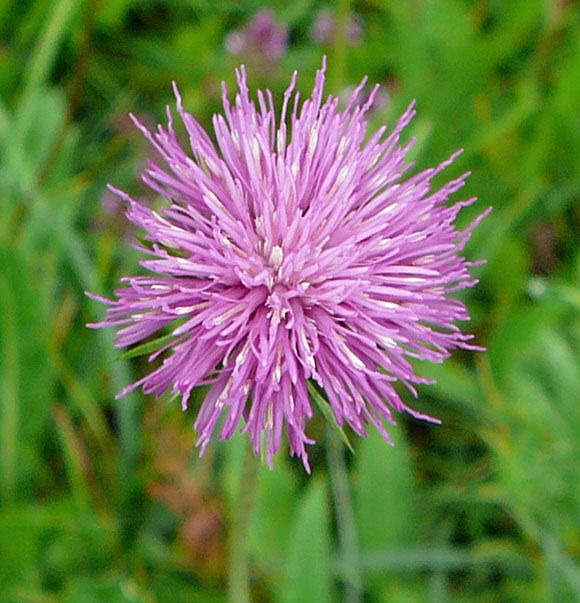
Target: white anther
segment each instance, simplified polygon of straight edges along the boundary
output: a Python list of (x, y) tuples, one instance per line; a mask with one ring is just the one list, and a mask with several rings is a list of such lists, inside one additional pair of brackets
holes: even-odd
[(276, 269), (278, 269), (282, 263), (284, 255), (283, 247), (276, 245), (271, 250), (269, 259), (272, 266)]

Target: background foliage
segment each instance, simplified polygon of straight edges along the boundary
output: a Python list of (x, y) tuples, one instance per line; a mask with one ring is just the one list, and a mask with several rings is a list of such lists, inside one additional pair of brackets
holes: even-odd
[[(313, 477), (281, 452), (273, 472), (264, 467), (252, 537), (252, 584), (256, 601), (525, 602), (580, 602), (580, 245), (580, 7), (574, 0), (454, 0), (329, 2), (166, 0), (0, 0), (0, 570), (0, 599), (11, 603), (224, 601), (224, 576), (230, 520), (236, 501), (242, 441), (218, 443), (200, 460), (194, 450), (193, 411), (182, 414), (178, 404), (134, 394), (115, 402), (114, 395), (145, 370), (139, 360), (115, 360), (111, 333), (88, 331), (83, 324), (101, 317), (104, 309), (84, 296), (85, 289), (109, 295), (120, 276), (136, 271), (137, 259), (121, 209), (105, 191), (106, 182), (145, 195), (136, 176), (149, 149), (126, 117), (132, 110), (150, 125), (163, 118), (173, 79), (179, 83), (186, 107), (207, 126), (219, 105), (221, 80), (233, 83), (233, 67), (245, 60), (254, 86), (269, 86), (279, 99), (294, 69), (300, 69), (299, 87), (307, 93), (323, 54), (329, 54), (331, 87), (338, 93), (367, 74), (387, 91), (372, 117), (373, 126), (392, 121), (413, 98), (419, 111), (408, 133), (419, 138), (412, 154), (420, 169), (436, 164), (460, 146), (466, 150), (445, 177), (472, 170), (464, 196), (477, 195), (482, 201), (464, 211), (464, 223), (489, 204), (495, 207), (468, 245), (467, 256), (489, 260), (475, 269), (481, 284), (464, 295), (474, 317), (470, 325), (488, 354), (457, 354), (444, 365), (419, 367), (439, 384), (421, 390), (418, 405), (444, 420), (441, 426), (425, 425), (401, 416), (392, 449), (376, 434), (354, 441), (355, 454), (345, 453), (321, 419), (314, 421)], [(284, 56), (268, 64), (254, 47), (237, 56), (228, 52), (224, 40), (266, 6), (291, 32)], [(335, 32), (348, 30), (348, 11), (358, 14), (359, 34), (315, 40), (311, 29), (323, 8), (338, 16)]]

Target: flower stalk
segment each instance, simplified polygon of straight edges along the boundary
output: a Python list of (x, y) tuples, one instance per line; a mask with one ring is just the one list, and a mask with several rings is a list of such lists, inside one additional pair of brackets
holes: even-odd
[[(329, 425), (326, 438), (328, 467), (330, 476), (330, 482), (338, 530), (338, 537), (341, 555), (346, 559), (356, 559), (358, 555), (358, 540), (348, 472), (344, 457), (345, 446), (338, 431)], [(360, 569), (355, 563), (345, 563), (344, 581), (345, 585), (344, 599), (345, 603), (360, 603), (363, 599), (363, 580)]]
[(246, 438), (237, 498), (233, 513), (230, 534), (228, 575), (228, 600), (232, 603), (251, 603), (250, 572), (250, 536), (259, 482), (259, 476), (261, 463), (259, 459), (255, 457), (250, 440)]

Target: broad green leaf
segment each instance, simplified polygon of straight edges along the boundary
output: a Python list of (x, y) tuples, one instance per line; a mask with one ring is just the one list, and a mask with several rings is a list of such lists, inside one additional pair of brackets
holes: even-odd
[(316, 478), (311, 480), (303, 497), (297, 506), (294, 520), (291, 525), (291, 537), (283, 569), (285, 578), (277, 599), (283, 603), (303, 603), (307, 601), (315, 601), (319, 603), (326, 603), (333, 600), (330, 572), (330, 544), (328, 500), (328, 492), (325, 482)]
[[(253, 524), (251, 549), (256, 560), (279, 584), (287, 555), (292, 525), (292, 515), (298, 495), (298, 487), (288, 459), (287, 452), (283, 450), (277, 455), (274, 469), (270, 469), (267, 465), (262, 465), (257, 499)], [(243, 435), (248, 438), (248, 433)]]
[(368, 552), (404, 545), (414, 541), (417, 534), (417, 511), (415, 507), (416, 489), (412, 472), (412, 465), (402, 426), (391, 428), (389, 432), (396, 445), (390, 447), (378, 431), (370, 429), (367, 437), (361, 440), (354, 470), (353, 488), (360, 549)]
[(35, 447), (39, 433), (47, 418), (52, 394), (53, 376), (47, 356), (48, 334), (48, 324), (44, 302), (28, 268), (18, 255), (17, 248), (8, 249), (0, 246), (0, 348), (3, 352), (0, 356), (0, 499), (7, 501), (13, 500), (16, 495), (18, 485), (31, 477), (38, 451)]
[[(390, 550), (408, 545), (416, 540), (418, 523), (417, 509), (415, 508), (416, 492), (409, 452), (401, 426), (390, 428), (390, 434), (396, 444), (390, 447), (380, 433), (374, 429), (370, 430), (367, 437), (361, 440), (353, 474), (354, 480), (353, 484), (354, 506), (361, 555), (374, 554), (383, 551), (388, 554)], [(383, 573), (370, 575), (367, 579), (367, 585), (377, 598), (386, 589), (393, 587), (393, 577)]]

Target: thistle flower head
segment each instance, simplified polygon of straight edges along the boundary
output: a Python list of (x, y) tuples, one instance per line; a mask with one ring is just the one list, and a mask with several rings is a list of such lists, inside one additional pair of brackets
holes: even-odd
[(162, 330), (170, 332), (170, 341), (151, 356), (166, 355), (160, 365), (119, 395), (139, 386), (158, 396), (167, 391), (181, 395), (184, 409), (195, 386), (210, 385), (194, 424), (203, 453), (220, 421), (219, 438), (229, 438), (239, 428), (250, 435), (256, 453), (264, 450), (270, 465), (285, 433), (291, 450), (308, 467), (306, 426), (314, 411), (310, 394), (326, 402), (339, 426), (347, 424), (362, 437), (371, 423), (389, 440), (384, 423), (395, 424), (395, 413), (406, 412), (418, 418), (437, 421), (406, 406), (394, 387), (399, 380), (414, 393), (413, 384), (428, 382), (415, 374), (409, 358), (441, 362), (454, 347), (473, 348), (455, 323), (469, 318), (464, 304), (448, 293), (475, 284), (461, 251), (478, 219), (461, 232), (453, 224), (460, 209), (474, 200), (446, 204), (450, 196), (464, 184), (465, 175), (434, 191), (430, 180), (452, 162), (454, 156), (437, 167), (406, 177), (405, 157), (411, 145), (401, 146), (399, 136), (415, 112), (411, 106), (388, 134), (385, 126), (368, 137), (365, 113), (373, 103), (373, 95), (361, 106), (357, 102), (364, 80), (341, 111), (337, 97), (322, 98), (326, 71), (323, 63), (310, 98), (301, 103), (295, 90), (296, 72), (285, 94), (278, 118), (271, 93), (258, 91), (256, 103), (250, 97), (243, 67), (237, 71), (238, 92), (232, 106), (223, 87), (224, 112), (213, 117), (216, 144), (184, 108), (176, 87), (177, 109), (189, 136), (189, 150), (180, 146), (168, 108), (168, 125), (152, 133), (135, 121), (166, 164), (151, 163), (142, 175), (145, 183), (165, 198), (166, 205), (159, 212), (113, 188), (128, 203), (127, 218), (145, 232), (147, 258), (141, 263), (151, 274), (126, 278), (113, 300), (98, 298), (108, 305), (106, 320), (92, 327), (117, 326), (117, 347), (130, 346)]

